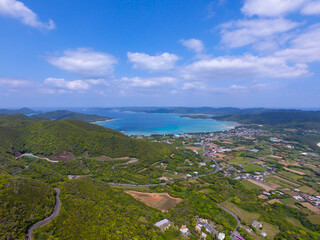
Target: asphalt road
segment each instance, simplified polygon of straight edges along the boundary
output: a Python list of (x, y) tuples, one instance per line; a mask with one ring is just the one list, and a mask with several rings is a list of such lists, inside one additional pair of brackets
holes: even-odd
[(36, 223), (29, 228), (27, 233), (26, 235), (26, 239), (28, 240), (32, 240), (32, 231), (33, 231), (37, 228), (47, 223), (53, 219), (58, 215), (61, 204), (61, 202), (59, 198), (60, 190), (61, 189), (55, 188), (55, 204), (53, 212), (49, 217)]
[(220, 171), (220, 167), (216, 160), (210, 156), (210, 155), (206, 150), (206, 144), (208, 143), (204, 143), (203, 147), (203, 151), (205, 154), (206, 155), (212, 160), (210, 161), (213, 161), (215, 163), (216, 167), (215, 171), (212, 173), (218, 173), (216, 172)]

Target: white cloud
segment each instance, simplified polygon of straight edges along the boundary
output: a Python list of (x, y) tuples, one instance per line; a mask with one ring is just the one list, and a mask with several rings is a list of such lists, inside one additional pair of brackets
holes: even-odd
[(206, 87), (206, 85), (202, 82), (185, 82), (182, 87), (182, 90), (204, 90)]
[(295, 62), (305, 63), (308, 62), (320, 61), (320, 40), (319, 42), (320, 36), (320, 26), (318, 23), (317, 25), (311, 26), (303, 33), (299, 35), (291, 41), (289, 47), (275, 53), (275, 56), (278, 57)]
[(280, 78), (297, 78), (309, 75), (308, 68), (305, 64), (297, 64), (293, 66), (289, 66), (284, 59), (273, 57), (259, 57), (251, 55), (246, 55), (242, 56), (227, 56), (198, 61), (184, 67), (181, 72), (183, 78), (189, 80), (196, 80), (200, 81), (205, 80), (211, 80), (228, 79), (235, 80), (239, 79)]
[(32, 82), (27, 80), (14, 79), (4, 78), (0, 78), (0, 86), (4, 86), (14, 88), (21, 88), (32, 85)]
[(244, 6), (241, 10), (243, 13), (249, 16), (254, 16), (254, 15), (267, 17), (271, 17), (284, 16), (284, 15), (289, 13), (298, 11), (308, 0), (245, 0)]
[(80, 91), (87, 90), (90, 88), (90, 84), (87, 81), (81, 80), (67, 81), (63, 79), (53, 78), (47, 78), (46, 80), (45, 78), (44, 84), (47, 86), (59, 89), (69, 90)]
[(204, 51), (204, 46), (201, 40), (195, 39), (182, 40), (184, 39), (180, 40), (180, 42), (181, 42), (183, 46), (187, 47), (188, 49), (197, 53), (200, 53)]
[(55, 28), (55, 26), (54, 22), (50, 19), (48, 23), (41, 22), (38, 18), (37, 14), (35, 13), (21, 2), (20, 1), (12, 0), (0, 0), (0, 14), (4, 16), (6, 16), (20, 20), (21, 22), (25, 24), (39, 29), (46, 30), (51, 30)]
[(83, 76), (96, 77), (103, 77), (112, 75), (114, 70), (114, 66), (118, 61), (111, 55), (106, 53), (98, 52), (92, 50), (88, 48), (79, 48), (75, 50), (66, 50), (62, 56), (55, 57), (53, 56), (47, 58), (48, 62), (57, 67), (67, 71), (73, 73)]
[[(227, 23), (221, 25), (222, 29), (221, 33), (222, 35), (222, 43), (223, 43), (232, 48), (240, 47), (255, 43), (261, 44), (261, 42), (265, 42), (268, 38), (272, 39), (279, 35), (279, 34), (284, 33), (298, 26), (300, 24), (295, 22), (281, 18), (275, 19), (264, 19), (242, 20), (234, 21)], [(270, 39), (268, 43), (270, 45)]]
[(320, 2), (319, 0), (317, 1), (312, 1), (307, 4), (301, 11), (302, 14), (311, 15), (316, 15), (320, 14)]
[(129, 78), (125, 77), (120, 80), (125, 83), (126, 87), (128, 85), (131, 87), (137, 87), (146, 88), (163, 86), (167, 86), (172, 84), (176, 82), (177, 80), (176, 78), (170, 77), (157, 77), (143, 78), (139, 77)]
[(177, 61), (180, 59), (177, 55), (168, 53), (164, 53), (160, 55), (152, 56), (149, 55), (144, 53), (134, 53), (128, 52), (127, 54), (129, 61), (133, 63), (133, 68), (154, 71), (163, 71), (172, 69)]

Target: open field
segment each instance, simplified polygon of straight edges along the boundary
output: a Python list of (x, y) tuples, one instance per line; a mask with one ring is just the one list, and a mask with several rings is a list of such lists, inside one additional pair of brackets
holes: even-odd
[(249, 163), (255, 160), (251, 158), (238, 157), (236, 157), (228, 161), (229, 164), (231, 164), (244, 165)]
[(316, 194), (316, 191), (309, 187), (305, 185), (301, 187), (299, 187), (299, 190), (303, 192), (311, 195)]
[(247, 224), (251, 224), (253, 222), (251, 221), (257, 220), (260, 216), (260, 214), (252, 212), (249, 212), (244, 210), (240, 208), (236, 205), (227, 200), (228, 201), (226, 201), (220, 204), (224, 207), (235, 214), (236, 215), (243, 221), (247, 222)]
[(198, 151), (203, 149), (200, 147), (194, 147), (190, 146), (185, 148), (193, 151), (195, 150)]
[(245, 180), (240, 183), (245, 186), (248, 190), (257, 189), (262, 189), (261, 187), (255, 184), (250, 182), (251, 181)]
[(129, 194), (133, 197), (143, 202), (149, 206), (156, 208), (164, 212), (168, 211), (171, 208), (175, 207), (176, 205), (182, 201), (182, 199), (180, 198), (175, 198), (171, 197), (168, 193), (148, 193), (132, 191), (124, 191)]
[(308, 221), (312, 222), (314, 224), (320, 225), (320, 215), (314, 215), (306, 217), (310, 220)]
[(318, 215), (320, 215), (320, 209), (311, 204), (312, 203), (306, 202), (302, 202), (301, 204)]
[(268, 236), (268, 240), (269, 238), (274, 239), (275, 236), (280, 232), (279, 227), (266, 222), (261, 222), (263, 226), (261, 231), (259, 232), (266, 232)]
[(243, 170), (251, 172), (251, 171), (256, 172), (263, 172), (267, 170), (263, 167), (259, 165), (255, 164), (252, 164), (244, 167), (243, 166)]
[(266, 190), (266, 191), (270, 191), (275, 189), (274, 188), (270, 186), (265, 184), (252, 179), (248, 179), (248, 181), (259, 186), (260, 187)]

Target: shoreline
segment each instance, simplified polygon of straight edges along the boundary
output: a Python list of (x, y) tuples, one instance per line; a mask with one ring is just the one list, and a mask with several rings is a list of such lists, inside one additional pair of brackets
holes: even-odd
[(106, 122), (114, 120), (116, 120), (116, 118), (112, 118), (114, 119), (110, 119), (99, 121), (90, 122), (90, 123), (95, 124), (99, 123)]

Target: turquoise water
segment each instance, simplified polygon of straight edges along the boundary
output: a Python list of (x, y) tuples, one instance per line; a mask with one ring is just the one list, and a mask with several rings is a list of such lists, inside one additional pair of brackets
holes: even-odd
[(121, 131), (128, 135), (141, 135), (148, 136), (154, 134), (177, 134), (190, 133), (209, 132), (222, 131), (227, 129), (236, 125), (235, 123), (229, 122), (218, 121), (203, 119), (195, 119), (185, 118), (179, 117), (182, 115), (170, 114), (144, 113), (128, 112), (122, 112), (111, 110), (96, 109), (92, 110), (88, 109), (82, 112), (90, 114), (94, 114), (116, 118), (115, 120), (96, 123), (102, 126)]

